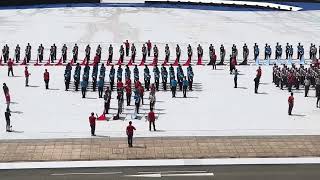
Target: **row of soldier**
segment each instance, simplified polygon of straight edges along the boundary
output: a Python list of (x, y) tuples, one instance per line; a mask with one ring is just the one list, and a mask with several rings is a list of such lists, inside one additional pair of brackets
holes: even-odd
[[(128, 40), (121, 45), (119, 51), (121, 63), (123, 64), (124, 56), (129, 56), (131, 50), (131, 59), (134, 64), (137, 53), (137, 49), (134, 43), (129, 44)], [(142, 52), (142, 59), (145, 60), (147, 56), (150, 56), (152, 49), (153, 51), (154, 58), (158, 58), (159, 51), (157, 46), (151, 44), (150, 40), (143, 45), (141, 50)], [(292, 59), (293, 55), (293, 47), (287, 42), (285, 49), (285, 59)], [(243, 46), (243, 62), (239, 64), (247, 64), (249, 55), (249, 48), (245, 43)], [(50, 59), (52, 63), (57, 59), (57, 48), (55, 44), (53, 44), (50, 49)], [(216, 55), (214, 46), (210, 43), (209, 50), (209, 56), (210, 62), (209, 64), (216, 60)], [(266, 44), (264, 49), (264, 59), (266, 60), (271, 58), (272, 50), (270, 45)], [(275, 59), (281, 59), (283, 50), (280, 44), (278, 42), (275, 48)], [(220, 47), (220, 61), (218, 65), (224, 64), (226, 53), (223, 43)], [(75, 44), (72, 50), (73, 57), (72, 58), (74, 63), (76, 63), (78, 59), (79, 46)], [(309, 54), (312, 60), (316, 59), (317, 49), (315, 45), (311, 43)], [(31, 59), (31, 45), (28, 43), (25, 50), (25, 57), (27, 64)], [(297, 47), (297, 59), (302, 60), (304, 53), (304, 47), (299, 43)], [(38, 48), (37, 53), (38, 51), (37, 58), (40, 63), (43, 61), (44, 53), (44, 48), (42, 44)], [(5, 64), (9, 58), (9, 49), (8, 45), (5, 45), (2, 50), (3, 57)], [(61, 50), (61, 58), (65, 64), (67, 60), (67, 47), (65, 43)], [(107, 62), (112, 64), (113, 56), (113, 47), (110, 43), (108, 50), (108, 57)], [(258, 59), (260, 52), (259, 46), (255, 43), (253, 48), (254, 60)], [(230, 57), (234, 58), (238, 58), (238, 50), (235, 44), (233, 44), (231, 51)], [(165, 62), (168, 62), (170, 58), (170, 49), (168, 44), (165, 44)], [(17, 45), (15, 51), (15, 61), (18, 63), (20, 60), (20, 47), (21, 46)], [(177, 44), (175, 49), (176, 53), (176, 59), (179, 63), (181, 54), (181, 47)], [(85, 49), (85, 57), (89, 62), (90, 58), (91, 48), (88, 44)], [(202, 59), (203, 55), (203, 48), (199, 43), (197, 50), (198, 59)], [(99, 44), (97, 47), (95, 56), (96, 56), (100, 62), (101, 57), (102, 48)], [(191, 58), (193, 54), (192, 48), (190, 43), (187, 48), (187, 53), (189, 58)], [(319, 56), (320, 54), (320, 47), (319, 49)]]

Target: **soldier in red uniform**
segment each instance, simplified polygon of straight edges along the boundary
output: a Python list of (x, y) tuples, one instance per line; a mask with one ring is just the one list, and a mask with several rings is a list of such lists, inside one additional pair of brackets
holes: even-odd
[(132, 121), (130, 121), (129, 124), (126, 129), (126, 133), (128, 137), (128, 145), (129, 147), (133, 147), (132, 143), (134, 131), (135, 130), (137, 129), (132, 125)]
[(47, 69), (45, 69), (44, 76), (44, 80), (46, 89), (49, 89), (49, 78), (50, 80), (49, 75), (49, 71), (48, 73)]
[(91, 136), (96, 136), (95, 133), (96, 119), (98, 118), (97, 114), (96, 117), (95, 117), (93, 112), (92, 112), (90, 117), (89, 118), (89, 122), (91, 129)]
[(11, 75), (14, 76), (13, 71), (13, 60), (9, 59), (8, 64), (7, 62), (8, 68), (8, 77), (10, 74), (11, 71)]
[(153, 109), (151, 109), (151, 110), (148, 114), (149, 127), (149, 131), (151, 131), (151, 124), (153, 127), (154, 131), (156, 131), (155, 125), (155, 121), (156, 117), (155, 119), (155, 112), (154, 114)]
[(293, 94), (291, 91), (291, 96), (289, 96), (288, 101), (289, 108), (288, 109), (288, 115), (291, 115), (292, 114), (292, 110), (294, 105), (294, 99)]

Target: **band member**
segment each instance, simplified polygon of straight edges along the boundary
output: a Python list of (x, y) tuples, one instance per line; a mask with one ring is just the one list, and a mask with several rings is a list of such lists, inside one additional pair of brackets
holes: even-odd
[(38, 61), (41, 63), (43, 60), (43, 54), (44, 48), (41, 43), (38, 49)]
[(20, 47), (18, 43), (15, 49), (15, 54), (16, 62), (17, 64), (20, 60)]
[(64, 63), (66, 63), (67, 57), (67, 48), (66, 44), (64, 44), (61, 51), (62, 53), (63, 64)]
[(73, 48), (73, 61), (75, 64), (78, 59), (78, 47), (76, 43), (75, 46)]
[(113, 48), (111, 44), (110, 45), (108, 51), (109, 56), (108, 57), (108, 63), (112, 63), (113, 55)]

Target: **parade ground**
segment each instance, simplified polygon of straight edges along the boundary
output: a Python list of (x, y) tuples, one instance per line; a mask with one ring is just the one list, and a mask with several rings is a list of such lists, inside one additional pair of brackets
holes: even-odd
[[(303, 85), (299, 90), (293, 89), (295, 100), (292, 117), (288, 115), (288, 99), (289, 93), (287, 89), (281, 90), (272, 81), (272, 72), (275, 46), (278, 41), (285, 49), (286, 42), (294, 46), (294, 63), (299, 67), (300, 61), (296, 59), (298, 42), (305, 46), (305, 68), (310, 67), (309, 48), (311, 43), (317, 44), (320, 37), (320, 10), (313, 10), (293, 12), (256, 10), (218, 11), (208, 8), (197, 9), (195, 5), (188, 8), (142, 7), (126, 6), (115, 7), (109, 6), (68, 7), (6, 8), (0, 10), (0, 46), (9, 45), (10, 51), (9, 57), (13, 58), (16, 45), (20, 45), (23, 60), (25, 47), (29, 42), (32, 47), (31, 62), (27, 65), (30, 74), (29, 87), (25, 87), (24, 65), (18, 64), (13, 67), (14, 76), (7, 77), (7, 66), (3, 64), (0, 68), (0, 82), (8, 85), (11, 97), (11, 123), (13, 132), (5, 132), (5, 120), (1, 117), (0, 130), (0, 167), (7, 166), (4, 162), (111, 160), (166, 159), (240, 158), (320, 157), (320, 109), (316, 107), (315, 88), (310, 88), (309, 97), (304, 97)], [(115, 90), (112, 94), (110, 113), (106, 115), (107, 119), (96, 122), (96, 136), (92, 138), (88, 119), (92, 111), (101, 116), (104, 109), (104, 99), (98, 97), (98, 92), (93, 92), (90, 83), (86, 98), (81, 98), (81, 92), (74, 91), (73, 65), (70, 89), (65, 91), (64, 77), (65, 65), (43, 66), (49, 60), (49, 48), (55, 43), (58, 48), (57, 59), (60, 59), (62, 44), (68, 45), (67, 62), (71, 62), (73, 45), (77, 43), (79, 47), (79, 63), (83, 61), (85, 54), (84, 50), (88, 43), (91, 47), (92, 60), (99, 43), (102, 48), (102, 63), (106, 63), (109, 44), (114, 45), (113, 65), (119, 60), (119, 48), (125, 40), (135, 44), (137, 49), (136, 65), (141, 61), (141, 48), (148, 40), (159, 48), (159, 67), (164, 60), (164, 48), (167, 43), (171, 51), (169, 63), (173, 63), (175, 59), (175, 48), (178, 43), (181, 49), (181, 64), (187, 61), (187, 45), (191, 45), (193, 50), (192, 65), (194, 76), (194, 89), (187, 92), (187, 97), (183, 98), (182, 91), (178, 90), (175, 99), (169, 90), (165, 92), (160, 85), (160, 91), (156, 91), (155, 113), (157, 117), (155, 122), (157, 131), (149, 131), (149, 124), (146, 118), (149, 108), (149, 91), (145, 92), (144, 103), (141, 107), (140, 114), (134, 119), (134, 99), (131, 106), (125, 106), (119, 120), (113, 120), (118, 108)], [(250, 51), (249, 65), (238, 66), (238, 88), (234, 88), (234, 75), (229, 73), (229, 57), (233, 43), (238, 47), (238, 63), (242, 62), (242, 47), (246, 43)], [(215, 71), (209, 65), (209, 44), (214, 44), (219, 63), (219, 48), (222, 43), (226, 50), (226, 65), (218, 66)], [(133, 148), (128, 148), (126, 136), (126, 128), (130, 120), (135, 127)], [(270, 64), (263, 61), (265, 43), (270, 44), (273, 50)], [(37, 49), (41, 43), (44, 47), (44, 62), (39, 66), (34, 65), (37, 61)], [(254, 79), (260, 65), (262, 72), (258, 93), (254, 93)], [(260, 64), (256, 64), (253, 59), (253, 47), (256, 42), (260, 49)], [(203, 63), (197, 66), (197, 47), (199, 43), (204, 48)], [(45, 89), (43, 74), (46, 68), (50, 74), (49, 90)], [(3, 117), (7, 105), (3, 94), (0, 99), (0, 111)], [(110, 66), (106, 66), (105, 86), (108, 86)], [(143, 84), (143, 66), (139, 66), (140, 80)], [(151, 83), (154, 83), (153, 66), (149, 66), (151, 74)], [(291, 67), (290, 63), (283, 59), (277, 65), (287, 64)], [(125, 58), (122, 68), (129, 62), (130, 56)], [(153, 57), (152, 52), (146, 63), (151, 64)], [(187, 73), (187, 66), (183, 66), (184, 73)], [(89, 81), (91, 82), (92, 66)], [(134, 65), (130, 67), (132, 74)]]

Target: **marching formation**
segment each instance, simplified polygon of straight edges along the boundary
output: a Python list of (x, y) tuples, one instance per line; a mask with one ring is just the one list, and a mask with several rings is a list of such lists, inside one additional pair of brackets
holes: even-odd
[[(163, 63), (159, 63), (159, 50), (156, 44), (152, 45), (149, 39), (146, 43), (142, 44), (141, 51), (141, 61), (138, 65), (142, 66), (147, 65), (153, 66), (156, 64), (160, 64), (169, 65), (170, 59), (172, 59), (170, 48), (168, 44), (165, 45), (164, 52), (165, 57), (164, 58)], [(124, 64), (124, 58), (130, 56), (130, 61), (126, 64), (130, 66), (135, 64), (137, 56), (137, 46), (133, 43), (129, 43), (127, 39), (119, 48), (119, 58), (117, 62), (114, 62), (114, 47), (110, 44), (108, 48), (108, 58), (103, 62), (108, 65), (115, 64), (117, 65)], [(68, 48), (66, 44), (63, 45), (61, 49), (61, 57), (58, 62), (54, 62), (57, 60), (57, 47), (54, 43), (49, 49), (49, 60), (42, 64), (44, 60), (44, 51), (45, 49), (41, 43), (37, 50), (37, 59), (35, 65), (62, 65), (68, 63)], [(217, 64), (217, 58), (216, 51), (212, 43), (208, 48), (208, 57), (209, 63), (206, 65), (212, 65), (214, 70), (217, 65), (225, 65), (226, 49), (222, 43), (219, 48), (220, 62)], [(91, 48), (89, 44), (84, 48), (85, 59), (79, 64), (84, 65), (88, 64), (91, 65), (102, 62), (102, 46), (99, 44), (96, 49), (94, 56), (91, 56)], [(274, 49), (274, 60), (278, 61), (283, 60), (282, 54), (285, 54), (285, 60), (289, 62), (293, 61), (293, 55), (294, 51), (293, 46), (288, 43), (287, 42), (284, 51), (281, 45), (277, 43)], [(189, 44), (186, 49), (188, 58), (185, 63), (181, 63), (181, 49), (178, 43), (175, 48), (175, 60), (172, 65), (177, 66), (179, 63), (188, 67), (192, 62), (193, 52), (192, 46)], [(230, 52), (230, 65), (238, 65), (237, 61), (239, 58), (237, 46), (233, 44)], [(250, 52), (249, 48), (245, 42), (242, 48), (242, 61), (239, 65), (247, 65), (248, 63)], [(309, 59), (313, 61), (316, 65), (318, 63), (317, 54), (318, 51), (316, 45), (311, 43), (309, 53)], [(28, 43), (26, 47), (22, 65), (30, 64), (32, 46)], [(7, 44), (3, 47), (0, 65), (2, 64), (2, 57), (4, 65), (10, 61), (9, 53), (10, 55), (9, 47)], [(70, 61), (71, 65), (75, 65), (79, 59), (79, 48), (77, 44), (75, 44), (72, 49), (72, 60)], [(303, 63), (304, 63), (304, 57), (305, 51), (303, 46), (299, 42), (296, 50), (297, 54), (296, 59)], [(196, 47), (197, 55), (197, 65), (204, 65), (202, 61), (203, 60), (204, 50), (202, 46), (200, 44)], [(265, 44), (264, 51), (264, 60), (269, 61), (267, 64), (274, 64), (270, 62), (272, 54), (272, 49), (269, 44)], [(257, 63), (259, 63), (260, 48), (256, 42), (253, 47), (253, 60)], [(18, 43), (14, 51), (14, 56), (12, 59), (12, 63), (20, 63), (20, 47)], [(145, 64), (148, 56), (149, 58), (153, 50), (153, 62), (150, 64)], [(320, 45), (319, 47), (319, 59), (320, 57)]]
[(301, 64), (299, 68), (294, 65), (291, 67), (284, 65), (281, 67), (274, 65), (273, 70), (273, 83), (282, 90), (286, 87), (290, 93), (294, 89), (299, 90), (303, 85), (305, 91), (304, 96), (308, 98), (310, 88), (315, 88), (315, 96), (317, 97), (316, 108), (320, 107), (320, 70), (318, 67), (310, 65), (310, 67), (306, 68), (302, 65)]
[[(188, 44), (187, 51), (188, 59), (185, 63), (181, 63), (181, 50), (178, 44), (175, 49), (176, 53), (176, 59), (174, 63), (170, 63), (170, 49), (168, 44), (165, 45), (165, 57), (163, 63), (159, 63), (158, 59), (159, 53), (158, 47), (149, 41), (142, 45), (142, 58), (141, 63), (135, 63), (136, 59), (137, 49), (135, 44), (127, 41), (120, 47), (119, 52), (120, 56), (117, 63), (113, 64), (113, 47), (111, 44), (108, 49), (108, 58), (106, 62), (101, 60), (102, 54), (102, 47), (98, 45), (93, 61), (89, 59), (91, 58), (91, 48), (88, 44), (85, 49), (85, 58), (83, 62), (78, 62), (78, 54), (79, 48), (76, 43), (72, 50), (73, 54), (71, 62), (68, 62), (67, 52), (69, 48), (64, 44), (61, 50), (61, 57), (58, 64), (65, 65), (64, 76), (65, 91), (73, 90), (81, 92), (81, 97), (86, 99), (88, 91), (97, 92), (97, 96), (103, 101), (102, 115), (91, 113), (89, 121), (92, 136), (95, 136), (96, 120), (121, 119), (124, 112), (124, 106), (135, 106), (134, 111), (131, 116), (132, 119), (140, 119), (139, 114), (141, 114), (141, 106), (148, 104), (148, 111), (145, 117), (149, 122), (149, 130), (156, 130), (155, 120), (157, 119), (155, 106), (157, 102), (157, 92), (161, 90), (165, 92), (170, 91), (172, 98), (178, 97), (177, 91), (180, 91), (183, 98), (188, 98), (187, 92), (193, 91), (194, 76), (193, 67), (191, 61), (193, 54), (192, 46)], [(283, 67), (274, 63), (273, 72), (273, 83), (281, 89), (287, 88), (291, 94), (288, 99), (289, 108), (287, 113), (291, 116), (294, 103), (292, 88), (300, 89), (302, 85), (305, 89), (305, 96), (308, 96), (309, 89), (314, 87), (316, 91), (317, 103), (317, 107), (320, 107), (320, 74), (317, 61), (317, 48), (313, 43), (310, 48), (310, 58), (316, 63), (305, 69), (301, 63), (300, 67), (283, 65)], [(236, 65), (244, 65), (248, 64), (249, 48), (245, 43), (243, 49), (243, 61), (238, 64), (238, 50), (235, 44), (232, 47), (229, 61), (230, 67), (229, 71), (234, 77), (234, 88), (238, 88), (238, 78), (239, 72)], [(10, 59), (9, 54), (9, 48), (6, 44), (3, 49), (3, 60), (8, 66), (8, 76), (14, 76), (14, 63), (19, 63), (20, 59), (20, 48), (18, 44), (15, 51), (15, 59)], [(218, 65), (226, 65), (225, 61), (226, 51), (223, 45), (220, 46), (220, 62), (217, 63), (217, 57), (214, 46), (210, 43), (209, 50), (209, 64), (215, 70)], [(29, 87), (29, 80), (33, 67), (27, 66), (31, 59), (31, 47), (28, 43), (24, 60), (22, 64), (25, 65), (24, 71), (25, 87)], [(10, 97), (9, 88), (3, 82), (3, 89), (6, 100), (7, 106), (5, 114), (6, 122), (6, 131), (12, 131), (10, 121)], [(50, 48), (50, 59), (45, 65), (56, 63), (57, 55), (57, 48), (54, 43)], [(258, 90), (262, 74), (262, 70), (259, 65), (254, 81), (254, 93), (258, 94)], [(51, 76), (49, 71), (46, 68), (43, 73), (44, 89), (50, 89), (50, 80)], [(129, 147), (132, 147), (132, 138), (135, 128), (130, 121), (127, 131)], [(293, 54), (293, 49), (292, 45), (287, 44), (285, 50), (286, 60), (292, 60)], [(200, 43), (197, 48), (197, 64), (201, 65), (204, 51)], [(44, 48), (41, 43), (38, 49), (37, 65), (43, 63), (43, 58)], [(304, 51), (303, 46), (299, 43), (297, 50), (297, 60), (303, 61)], [(279, 61), (282, 57), (282, 49), (281, 45), (277, 44), (275, 50), (275, 59)], [(270, 60), (272, 53), (271, 45), (265, 44), (265, 60)], [(259, 55), (259, 48), (256, 43), (253, 48), (254, 50), (254, 59), (257, 63)], [(152, 51), (154, 60), (151, 64), (146, 64), (147, 57), (151, 56)], [(111, 104), (116, 104), (116, 114), (110, 113)], [(124, 65), (124, 58), (130, 55), (130, 61)]]

